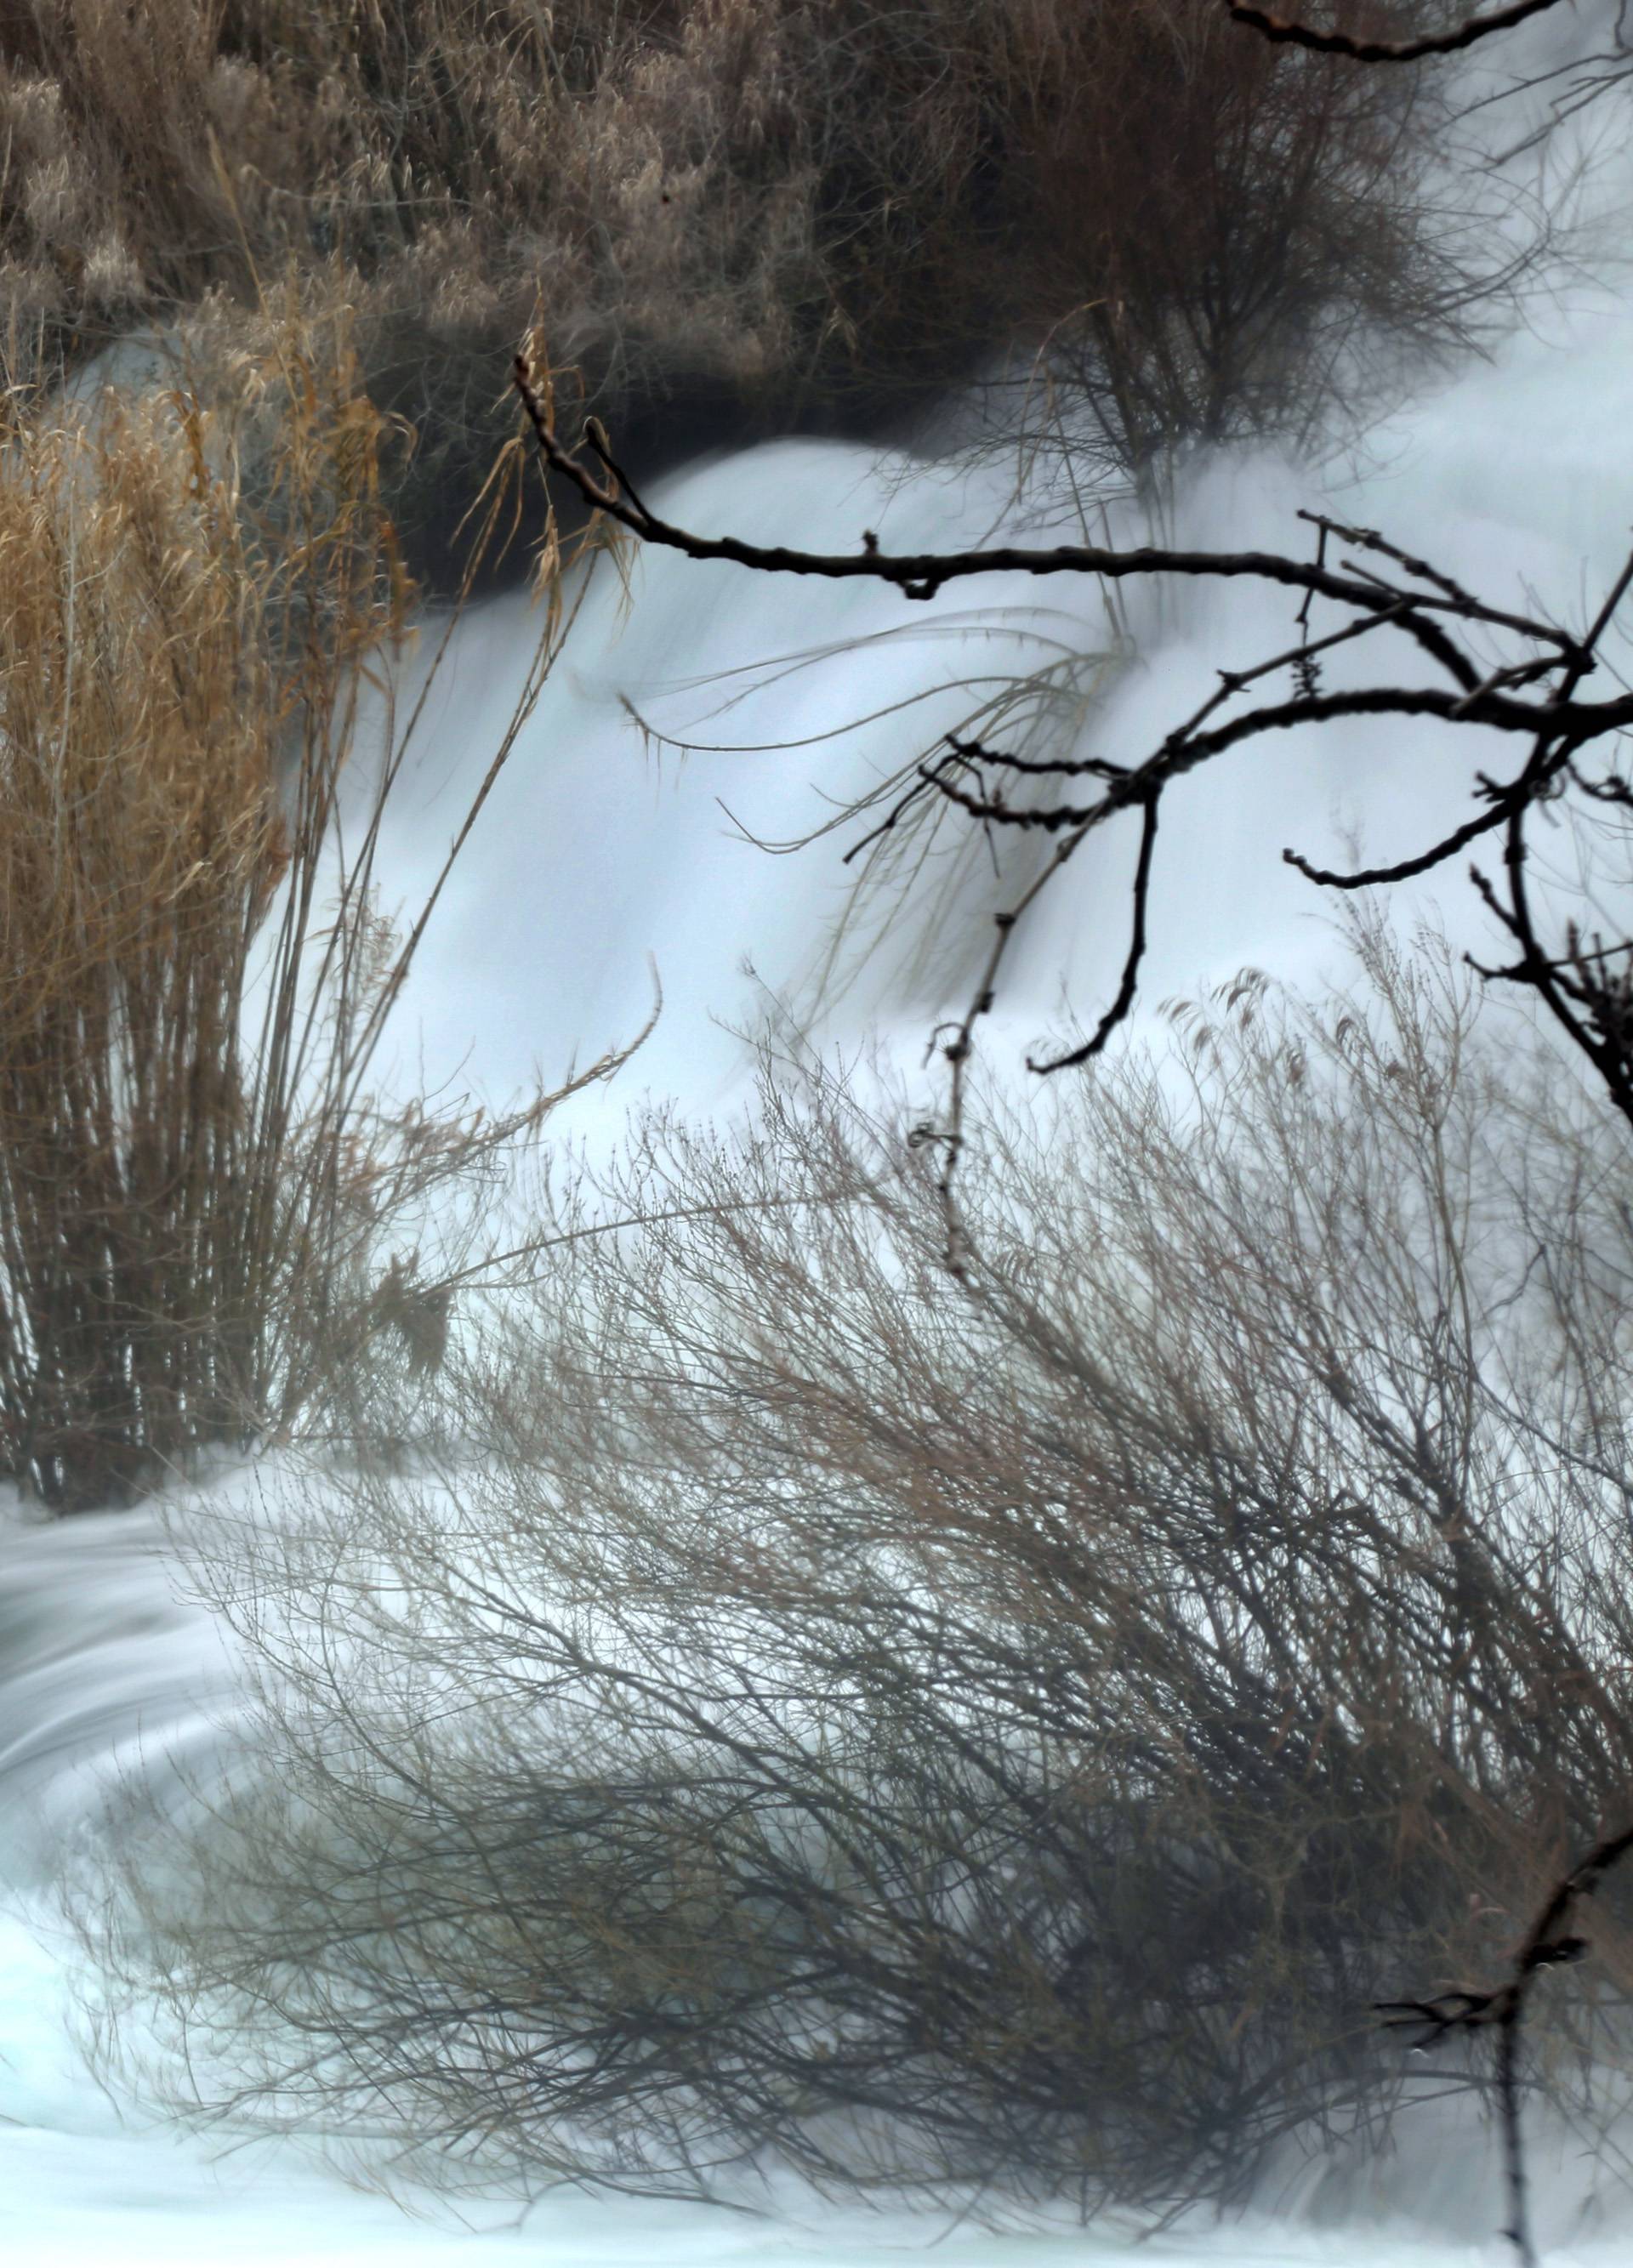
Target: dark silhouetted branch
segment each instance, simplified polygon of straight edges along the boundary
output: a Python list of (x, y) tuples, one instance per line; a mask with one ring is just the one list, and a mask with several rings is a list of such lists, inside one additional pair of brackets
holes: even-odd
[(1318, 867), (1292, 848), (1283, 848), (1282, 861), (1318, 886), (1344, 890), (1357, 890), (1398, 883), (1430, 873), (1481, 836), (1500, 826), (1507, 815), (1506, 806), (1492, 810), (1455, 829), (1425, 850), (1390, 865), (1356, 870), (1347, 873)]
[(1593, 1894), (1602, 1879), (1633, 1850), (1633, 1827), (1602, 1840), (1555, 1886), (1522, 1939), (1504, 1984), (1488, 1992), (1453, 1992), (1428, 2000), (1379, 2003), (1377, 2010), (1389, 2027), (1416, 2031), (1415, 2050), (1423, 2050), (1458, 2032), (1491, 2027), (1496, 2038), (1496, 2069), (1509, 2218), (1504, 2232), (1524, 2268), (1538, 2268), (1529, 2223), (1528, 2180), (1524, 2151), (1518, 2061), (1527, 1998), (1537, 1977), (1547, 1970), (1577, 1962), (1590, 1950), (1587, 1939), (1570, 1927), (1579, 1902)]
[(1256, 31), (1273, 43), (1294, 45), (1316, 53), (1342, 56), (1364, 63), (1406, 63), (1459, 52), (1489, 37), (1514, 28), (1528, 19), (1565, 4), (1563, 0), (1515, 0), (1509, 7), (1467, 18), (1447, 32), (1394, 41), (1365, 39), (1336, 30), (1321, 31), (1296, 20), (1281, 18), (1245, 0), (1228, 0), (1229, 12), (1235, 20)]
[[(994, 545), (940, 553), (887, 554), (869, 530), (854, 553), (824, 554), (698, 534), (664, 519), (636, 490), (598, 424), (585, 429), (596, 471), (559, 442), (545, 390), (519, 357), (514, 381), (546, 466), (615, 526), (696, 561), (732, 563), (755, 572), (879, 582), (923, 600), (954, 581), (994, 572), (1257, 580), (1298, 592), (1297, 642), (1246, 667), (1219, 670), (1216, 688), (1142, 758), (1097, 754), (1039, 759), (954, 735), (849, 853), (853, 861), (934, 799), (950, 804), (994, 838), (1000, 828), (1058, 837), (1053, 854), (1018, 899), (1003, 912), (969, 1005), (939, 1050), (953, 1071), (947, 1122), (927, 1137), (943, 1145), (940, 1189), (947, 1211), (949, 1265), (964, 1274), (970, 1254), (952, 1196), (962, 1147), (965, 1071), (979, 1019), (988, 1011), (1009, 938), (1042, 890), (1094, 830), (1126, 809), (1142, 814), (1128, 947), (1117, 990), (1082, 1047), (1028, 1061), (1034, 1071), (1051, 1071), (1089, 1061), (1132, 1012), (1148, 940), (1149, 877), (1161, 799), (1179, 779), (1230, 751), (1272, 733), (1365, 718), (1416, 719), (1518, 736), (1531, 744), (1523, 769), (1503, 784), (1474, 773), (1475, 814), (1397, 860), (1346, 873), (1287, 849), (1283, 859), (1315, 885), (1346, 891), (1405, 881), (1436, 869), (1485, 835), (1506, 828), (1504, 895), (1476, 874), (1475, 887), (1520, 950), (1511, 965), (1482, 973), (1529, 986), (1601, 1078), (1615, 1105), (1633, 1123), (1633, 948), (1585, 947), (1573, 929), (1555, 952), (1540, 938), (1525, 880), (1526, 827), (1533, 811), (1578, 788), (1601, 809), (1633, 809), (1633, 796), (1614, 770), (1589, 784), (1576, 767), (1582, 750), (1633, 727), (1633, 692), (1585, 701), (1579, 688), (1598, 666), (1600, 646), (1633, 585), (1630, 556), (1584, 633), (1496, 604), (1377, 530), (1304, 512), (1317, 537), (1314, 557), (1154, 547)], [(1382, 629), (1409, 637), (1430, 668), (1425, 682), (1324, 685), (1320, 659)], [(1081, 800), (1017, 797), (1010, 784), (1043, 780), (1094, 784)], [(1285, 669), (1292, 677), (1291, 697), (1242, 706), (1248, 688)], [(1316, 600), (1342, 610), (1338, 627), (1312, 638), (1311, 615)], [(1394, 578), (1349, 559), (1329, 564), (1336, 544), (1389, 565)]]
[(1139, 968), (1146, 949), (1148, 906), (1152, 860), (1157, 830), (1160, 796), (1154, 792), (1143, 805), (1142, 830), (1133, 887), (1130, 945), (1118, 992), (1088, 1040), (1077, 1048), (1047, 1059), (1027, 1058), (1028, 1069), (1043, 1076), (1080, 1066), (1102, 1051), (1114, 1031), (1127, 1020), (1134, 1001)]
[[(987, 573), (1092, 574), (1113, 579), (1173, 574), (1198, 579), (1261, 579), (1369, 610), (1391, 607), (1400, 595), (1366, 578), (1334, 573), (1316, 563), (1259, 551), (1222, 552), (1151, 546), (1127, 548), (1067, 544), (1044, 548), (1000, 545), (950, 553), (890, 554), (866, 541), (855, 553), (816, 554), (791, 547), (755, 545), (730, 536), (705, 537), (669, 522), (642, 504), (600, 449), (610, 482), (599, 480), (560, 441), (525, 357), (517, 357), (513, 379), (547, 466), (569, 482), (591, 508), (646, 541), (677, 551), (696, 561), (735, 563), (755, 571), (836, 580), (870, 580), (893, 585), (913, 600), (929, 600), (950, 582)], [(1537, 634), (1537, 626), (1504, 611), (1425, 593), (1413, 603), (1426, 614), (1437, 608), (1496, 627)]]

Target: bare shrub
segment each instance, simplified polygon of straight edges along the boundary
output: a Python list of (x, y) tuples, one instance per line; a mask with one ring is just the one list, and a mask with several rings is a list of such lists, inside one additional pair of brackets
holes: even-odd
[[(1461, 1981), (1628, 1784), (1629, 1590), (1621, 1151), (1546, 1057), (1484, 1032), (1449, 955), (1409, 966), (1372, 938), (1373, 998), (1298, 1005), (1252, 978), (1175, 1018), (1173, 1049), (1110, 1058), (1045, 1122), (989, 1107), (967, 1200), (979, 1266), (951, 1282), (926, 1145), (819, 1067), (769, 1064), (756, 1118), (731, 1138), (651, 1118), (595, 1198), (567, 1203), (530, 1311), (498, 1315), (442, 1376), (464, 1453), (411, 1481), (360, 1476), (202, 1547), (210, 1587), (248, 1638), (261, 1700), (248, 1763), (187, 1839), (132, 1840), (101, 1953), (115, 2012), (153, 1996), (184, 2042), (193, 2111), (388, 2141), (435, 2178), (586, 2179), (693, 2194), (780, 2161), (830, 2185), (909, 2183), (1155, 2205), (1244, 2195), (1273, 2145), (1381, 2138), (1400, 2070), (1369, 2007), (1407, 1977)], [(1554, 2079), (1615, 2048), (1630, 1949), (1609, 1911), (1549, 2031)]]
[[(381, 455), (403, 438), (369, 401), (343, 329), (306, 320), (293, 302), (264, 307), (260, 352), (237, 354), (208, 409), (187, 388), (14, 417), (0, 457), (0, 1472), (61, 1511), (122, 1498), (203, 1447), (287, 1429), (355, 1387), (365, 1349), (395, 1345), (423, 1367), (449, 1298), (435, 1266), (469, 1267), (474, 1216), (454, 1201), (543, 1116), (542, 1094), (501, 1122), (381, 1106), (366, 1089), (367, 1064), (414, 940), (394, 939), (373, 902), (379, 816), (405, 746), (387, 714), (385, 761), (356, 782), (348, 834), (336, 824), (363, 702), (385, 693), (384, 666), (406, 634), (410, 591), (381, 500)], [(265, 509), (251, 511), (240, 479), (252, 447)]]
[[(1213, 0), (1147, 0), (1141, 6), (1055, 11), (1043, 65), (1031, 56), (1029, 116), (1001, 188), (1014, 251), (1008, 334), (1038, 347), (1023, 416), (1009, 403), (999, 415), (1005, 438), (1018, 422), (1071, 449), (1079, 482), (1091, 462), (1148, 487), (1185, 448), (1269, 438), (1307, 452), (1366, 424), (1403, 387), (1491, 335), (1548, 242), (1548, 220), (1462, 147), (1448, 84), (1417, 74), (1358, 73), (1341, 57), (1280, 52), (1243, 33)], [(1088, 115), (1077, 91), (1094, 90)]]

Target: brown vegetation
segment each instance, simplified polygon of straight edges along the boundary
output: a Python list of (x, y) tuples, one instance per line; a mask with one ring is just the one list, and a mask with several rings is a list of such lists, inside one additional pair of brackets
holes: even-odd
[[(292, 306), (262, 309), (262, 351), (225, 364), (211, 409), (188, 389), (14, 412), (0, 450), (0, 1472), (59, 1511), (120, 1499), (207, 1444), (240, 1440), (345, 1403), (366, 1352), (391, 1341), (417, 1358), (447, 1307), (433, 1260), (469, 1264), (456, 1199), (544, 1109), (539, 1096), (507, 1122), (381, 1108), (366, 1091), (366, 1067), (415, 939), (401, 946), (374, 910), (373, 865), (381, 810), (403, 755), (381, 671), (404, 635), (410, 592), (381, 500), (381, 454), (404, 439), (367, 399), (344, 329), (304, 322)], [(336, 824), (366, 702), (385, 743), (359, 759), (347, 836)], [(253, 450), (264, 510), (246, 503), (240, 468)], [(434, 1191), (453, 1209), (427, 1219)]]
[[(389, 2140), (438, 2177), (589, 2178), (691, 2194), (780, 2161), (819, 2181), (1142, 2204), (1242, 2195), (1278, 2143), (1376, 2143), (1401, 2071), (1370, 2008), (1407, 1978), (1476, 1978), (1576, 1838), (1619, 1807), (1633, 1757), (1623, 1298), (1629, 1253), (1615, 1149), (1545, 1056), (1487, 1039), (1445, 950), (1409, 967), (1375, 936), (1366, 949), (1381, 999), (1299, 1008), (1252, 978), (1176, 1019), (1173, 1054), (1108, 1058), (1046, 1124), (988, 1113), (967, 1196), (982, 1263), (961, 1289), (941, 1266), (942, 1220), (921, 1147), (813, 1067), (768, 1079), (753, 1126), (730, 1140), (654, 1120), (600, 1197), (623, 1227), (596, 1236), (579, 1207), (536, 1302), (444, 1377), (463, 1454), (410, 1478), (336, 1476), (254, 1539), (218, 1538), (214, 1589), (250, 1640), (262, 1704), (243, 1769), (176, 1855), (172, 1822), (126, 1849), (126, 1903), (101, 1953), (137, 2001), (154, 1992), (185, 2040), (194, 2110)], [(1562, 2090), (1578, 2053), (1615, 2054), (1630, 1951), (1612, 1903), (1594, 1920), (1595, 1962), (1556, 1980), (1546, 2036)], [(1436, 2083), (1478, 2081), (1450, 2052)]]
[(364, 6), (224, 0), (42, 0), (0, 17), (0, 324), (11, 385), (73, 368), (137, 324), (166, 328), (254, 306), (254, 277), (295, 261), (322, 296), (351, 306), (371, 393), (425, 436), (398, 501), (421, 555), (446, 541), (504, 427), (498, 401), (518, 338), (542, 316), (556, 361), (580, 368), (602, 413), (644, 426), (647, 458), (700, 437), (699, 419), (867, 423), (942, 394), (1013, 342), (1057, 409), (1085, 402), (1107, 462), (1121, 476), (1186, 441), (1266, 432), (1305, 440), (1333, 420), (1361, 417), (1391, 362), (1439, 353), (1472, 335), (1538, 246), (1534, 229), (1495, 251), (1503, 192), (1437, 189), (1450, 116), (1445, 88), (1400, 74), (1361, 79), (1340, 60), (1279, 52), (1238, 32), (1214, 0), (1083, 7), (1075, 0), (944, 0), (902, 10), (857, 0), (572, 0), (550, 9), (488, 0), (367, 0)]
[[(1382, 1007), (1299, 1011), (1252, 978), (1188, 1016), (1171, 1061), (1107, 1060), (1048, 1132), (964, 1108), (972, 1014), (956, 1035), (952, 1129), (885, 1123), (817, 1072), (767, 1083), (755, 1127), (725, 1143), (655, 1119), (598, 1196), (534, 1233), (558, 1254), (530, 1310), (448, 1326), (476, 1229), (449, 1201), (545, 1104), (495, 1126), (376, 1110), (361, 1083), (403, 962), (371, 907), (379, 799), (337, 873), (333, 820), (361, 688), (407, 600), (380, 481), (395, 412), (422, 418), (420, 543), (489, 455), (502, 353), (543, 314), (554, 353), (620, 411), (713, 393), (787, 420), (939, 391), (1008, 337), (1078, 466), (1141, 480), (1191, 441), (1315, 438), (1413, 358), (1464, 342), (1535, 254), (1437, 200), (1434, 163), (1450, 112), (1430, 83), (1242, 39), (1202, 0), (906, 9), (750, 0), (546, 10), (432, 0), (351, 7), (75, 2), (0, 20), (0, 279), (14, 423), (0, 473), (0, 544), (22, 569), (5, 603), (0, 1137), (0, 1403), (4, 1469), (64, 1507), (135, 1487), (199, 1446), (321, 1418), (422, 1451), (415, 1480), (353, 1462), (288, 1527), (225, 1547), (212, 1571), (250, 1646), (262, 1703), (243, 1772), (176, 1841), (133, 1830), (100, 1950), (116, 1987), (174, 2021), (201, 2109), (389, 2139), (419, 2159), (692, 2192), (775, 2159), (832, 2185), (923, 2183), (1156, 2205), (1240, 2195), (1280, 2142), (1376, 2135), (1400, 2079), (1368, 2007), (1407, 1977), (1460, 1980), (1620, 1799), (1629, 1759), (1623, 1216), (1611, 1141), (1549, 1069), (1483, 1055), (1456, 974), (1368, 947)], [(1385, 553), (1405, 585), (1271, 562), (1304, 599), (1291, 719), (1348, 713), (1312, 658), (1363, 629), (1404, 626), (1451, 681), (1371, 703), (1526, 733), (1528, 764), (1478, 822), (1521, 824), (1604, 716), (1574, 698), (1596, 645), (1494, 611), (1363, 531), (1323, 530)], [(1051, 765), (1105, 797), (1018, 814), (988, 788), (1026, 760), (976, 746), (913, 788), (1055, 833), (1138, 805), (1143, 827), (1127, 976), (1089, 1057), (1132, 1000), (1161, 786), (1263, 718), (1212, 723), (1242, 675), (1134, 775), (1096, 758)], [(206, 394), (56, 410), (42, 385), (138, 321), (165, 328)], [(1593, 1970), (1554, 1997), (1554, 2075), (1621, 2050), (1633, 1955), (1606, 1909)], [(894, 576), (913, 596), (993, 562), (892, 563), (872, 549), (809, 571)], [(1621, 1012), (1599, 947), (1544, 965), (1588, 1016)], [(1458, 645), (1449, 621), (1543, 644), (1493, 676)], [(307, 344), (278, 350), (259, 278), (287, 263)], [(321, 310), (342, 311), (363, 362), (311, 351)], [(1315, 593), (1358, 610), (1353, 629), (1307, 644)], [(951, 1162), (964, 1155), (957, 1277), (945, 1269)]]

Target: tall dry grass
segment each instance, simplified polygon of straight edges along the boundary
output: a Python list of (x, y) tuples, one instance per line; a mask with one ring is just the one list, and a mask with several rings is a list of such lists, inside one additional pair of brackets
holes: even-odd
[[(367, 1090), (366, 1070), (411, 948), (379, 919), (373, 888), (381, 819), (406, 744), (391, 718), (388, 667), (408, 633), (411, 595), (382, 496), (386, 455), (408, 438), (368, 400), (344, 320), (303, 313), (298, 298), (262, 306), (259, 350), (222, 359), (209, 405), (188, 387), (15, 413), (0, 445), (0, 1470), (59, 1511), (121, 1498), (202, 1447), (287, 1427), (342, 1389), (383, 1333), (420, 1366), (437, 1353), (450, 1295), (417, 1250), (432, 1194), (480, 1180), (509, 1141), (538, 1123), (543, 1096), (501, 1121), (384, 1108)], [(366, 755), (347, 836), (336, 821), (367, 711), (385, 746)], [(258, 504), (245, 496), (244, 467), (254, 457)]]
[(0, 461), (0, 1390), (7, 1467), (59, 1506), (96, 1500), (136, 1481), (144, 1460), (242, 1422), (270, 1223), (258, 1223), (240, 1020), (252, 940), (291, 854), (277, 785), (279, 692), (259, 634), (263, 588), (247, 551), (231, 481), (209, 466), (202, 423), (168, 406), (107, 403), (98, 419), (13, 428)]

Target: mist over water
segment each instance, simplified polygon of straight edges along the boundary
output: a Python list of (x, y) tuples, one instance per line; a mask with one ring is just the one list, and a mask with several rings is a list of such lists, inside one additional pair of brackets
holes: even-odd
[[(632, 562), (627, 598), (605, 565), (444, 897), (403, 1001), (391, 1050), (393, 1083), (499, 1101), (631, 1038), (650, 1013), (655, 959), (664, 1002), (655, 1035), (619, 1082), (574, 1106), (565, 1125), (606, 1138), (643, 1093), (717, 1110), (743, 1092), (751, 1028), (772, 993), (805, 1004), (816, 1037), (855, 1048), (876, 1028), (911, 1062), (936, 1021), (968, 996), (960, 923), (1004, 901), (978, 859), (967, 863), (935, 953), (913, 967), (911, 935), (896, 932), (814, 1008), (812, 968), (849, 887), (840, 860), (862, 821), (781, 858), (756, 846), (803, 836), (964, 719), (975, 681), (1108, 638), (1099, 593), (1068, 578), (985, 578), (918, 606), (882, 587), (798, 583), (651, 552)], [(213, 2171), (201, 2146), (130, 2125), (92, 2086), (62, 2023), (72, 1956), (51, 1917), (51, 1875), (114, 1768), (181, 1753), (205, 1771), (231, 1695), (230, 1665), (208, 1617), (176, 1597), (153, 1515), (122, 1513), (28, 1529), (11, 1506), (0, 1559), (0, 2216), (19, 2260), (465, 2258), (474, 2236), (405, 2222), (276, 2152)], [(1484, 593), (1578, 618), (1592, 610), (1629, 543), (1628, 436), (1633, 432), (1633, 309), (1613, 291), (1590, 291), (1395, 423), (1358, 476), (1319, 482), (1276, 460), (1249, 456), (1201, 467), (1177, 504), (1177, 540), (1225, 548), (1304, 549), (1300, 504), (1378, 528)], [(1148, 1005), (1250, 964), (1294, 979), (1337, 962), (1328, 903), (1281, 863), (1283, 843), (1338, 864), (1362, 815), (1368, 858), (1399, 855), (1466, 814), (1472, 776), (1494, 753), (1462, 735), (1362, 722), (1252, 745), (1187, 780), (1165, 808), (1143, 994)], [(847, 550), (871, 527), (887, 549), (937, 549), (982, 536), (1004, 517), (1008, 470), (888, 465), (840, 443), (788, 443), (714, 459), (661, 484), (657, 509), (697, 530)], [(1275, 2198), (1289, 2220), (1150, 2244), (1142, 2257), (1388, 2263), (1484, 2257), (1497, 2208), (1489, 2164), (1456, 2121), (1408, 2135), (1400, 2159), (1358, 2183), (1291, 2170)], [(537, 629), (526, 600), (514, 595), (478, 608), (457, 630), (386, 835), (385, 897), (415, 906), (504, 730)], [(1132, 649), (1085, 723), (1084, 747), (1135, 761), (1233, 668), (1292, 642), (1289, 597), (1245, 583), (1169, 600), (1128, 593)], [(1090, 845), (1027, 923), (980, 1044), (994, 1072), (1014, 1069), (1026, 1043), (1098, 1012), (1122, 955), (1131, 842), (1114, 831)], [(566, 2261), (891, 2257), (920, 2233), (851, 2215), (763, 2227), (620, 2201), (567, 2199), (545, 2205), (524, 2233), (484, 2239)], [(1561, 2148), (1545, 2171), (1545, 2234), (1585, 2259), (1615, 2241), (1613, 2188)], [(1122, 2248), (1069, 2232), (995, 2237), (966, 2229), (948, 2245), (989, 2267)], [(1437, 905), (1459, 942), (1490, 943), (1458, 865), (1397, 899), (1404, 916)], [(624, 699), (662, 733), (727, 749), (683, 756), (645, 746)], [(253, 1469), (211, 1484), (255, 1504)], [(1363, 2244), (1320, 2226), (1340, 2217), (1373, 2225)]]

